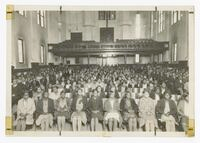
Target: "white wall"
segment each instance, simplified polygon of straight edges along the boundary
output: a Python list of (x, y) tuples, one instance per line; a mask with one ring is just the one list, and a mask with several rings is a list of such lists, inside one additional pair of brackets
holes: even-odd
[[(86, 57), (80, 57), (80, 64), (88, 64), (88, 58)], [(82, 61), (82, 62), (81, 63), (81, 61)]]
[(135, 57), (133, 56), (127, 56), (126, 59), (126, 63), (129, 64), (134, 64), (135, 62), (134, 63)]
[[(57, 11), (48, 11), (47, 14), (47, 29), (48, 43), (58, 43), (66, 40), (66, 20), (65, 13), (61, 13)], [(63, 62), (59, 60), (56, 60), (57, 56), (55, 56), (49, 52), (47, 50), (48, 55), (47, 59), (47, 63), (53, 63), (58, 64)]]
[[(102, 27), (106, 27), (106, 20), (98, 20), (98, 11), (69, 11), (65, 12), (62, 13), (65, 13), (66, 21), (65, 20), (66, 28), (66, 39), (70, 40), (70, 33), (73, 32), (82, 32), (83, 34), (83, 40), (94, 40), (98, 42), (100, 41), (100, 28)], [(114, 40), (119, 39), (134, 39), (135, 37), (136, 25), (135, 27), (136, 22), (135, 18), (136, 14), (136, 12), (132, 11), (116, 11), (116, 20), (109, 20), (108, 22), (108, 26), (110, 27), (114, 27)], [(139, 38), (149, 38), (149, 28), (150, 24), (148, 18), (148, 14), (143, 12), (140, 12), (141, 16), (141, 34), (140, 32), (141, 37)]]
[(169, 51), (164, 52), (163, 55), (163, 61), (166, 62), (173, 62), (172, 59), (172, 48), (174, 43), (176, 42), (177, 44), (177, 61), (187, 61), (188, 59), (188, 52), (189, 54), (188, 47), (188, 11), (181, 11), (181, 20), (172, 25), (171, 24), (171, 11), (167, 11), (165, 17), (165, 26), (166, 24), (165, 30), (159, 33), (158, 30), (158, 11), (155, 15), (157, 19), (157, 22), (154, 23), (154, 31), (153, 36), (152, 38), (159, 41), (169, 41)]
[[(47, 32), (47, 28), (41, 27), (41, 26), (37, 24), (37, 18), (36, 11), (31, 12), (27, 11), (26, 13), (26, 17), (19, 14), (20, 13), (15, 12), (12, 21), (12, 64), (15, 68), (19, 69), (20, 68), (30, 68), (32, 62), (36, 62), (41, 64), (40, 61), (40, 46), (43, 45), (45, 49), (44, 54), (44, 64), (48, 63), (47, 62), (46, 60), (47, 56), (47, 42), (48, 44), (47, 37), (48, 39)], [(22, 39), (23, 39), (24, 45), (24, 63), (19, 63), (18, 60), (18, 47), (17, 42), (19, 38)]]
[(89, 57), (89, 64), (97, 64), (97, 58), (95, 57)]
[(75, 58), (66, 58), (66, 60), (70, 61), (70, 64), (77, 64), (75, 62)]
[(145, 64), (150, 63), (150, 57), (148, 56), (149, 57), (145, 56), (140, 56), (140, 62), (141, 64)]
[[(27, 17), (24, 17), (16, 13), (15, 14), (12, 23), (13, 32), (12, 37), (12, 64), (17, 68), (26, 68), (31, 66), (31, 62), (40, 62), (40, 46), (42, 43), (45, 47), (45, 63), (43, 64), (53, 63), (57, 64), (63, 61), (58, 58), (50, 53), (48, 51), (47, 43), (58, 43), (65, 40), (70, 39), (70, 32), (83, 32), (83, 40), (91, 40), (100, 41), (100, 27), (106, 27), (106, 20), (98, 20), (98, 11), (74, 11), (62, 12), (61, 16), (60, 13), (55, 11), (50, 11), (46, 13), (47, 23), (47, 27), (45, 28), (40, 27), (37, 22), (36, 12), (27, 12)], [(172, 26), (168, 26), (162, 33), (155, 34), (157, 29), (154, 29), (154, 34), (153, 39), (161, 41), (165, 41), (169, 40), (171, 45), (176, 39), (178, 46), (178, 54), (177, 56), (178, 60), (187, 60), (188, 56), (187, 25), (188, 25), (187, 21), (188, 17), (187, 13), (183, 13), (183, 16), (181, 21)], [(136, 33), (136, 12), (132, 11), (116, 11), (116, 20), (109, 20), (108, 25), (110, 27), (114, 27), (114, 39), (132, 39), (136, 38), (135, 31)], [(150, 38), (150, 13), (140, 12), (141, 16), (141, 29), (140, 38)], [(89, 62), (91, 64), (105, 64), (109, 62), (116, 64), (125, 64), (124, 56), (116, 57), (116, 60), (96, 58), (90, 57), (91, 58)], [(23, 38), (25, 46), (24, 53), (25, 51), (25, 60), (23, 64), (18, 64), (17, 41), (18, 38)], [(171, 56), (171, 50), (170, 50), (163, 53), (163, 61), (169, 61)], [(126, 64), (131, 64), (135, 63), (134, 57), (126, 56)], [(141, 57), (141, 63), (145, 63), (150, 62), (150, 59), (148, 58)], [(81, 60), (83, 64), (88, 64), (87, 56)], [(169, 25), (170, 16), (169, 14), (165, 16)], [(71, 64), (75, 64), (75, 58), (71, 58), (70, 61)], [(153, 25), (156, 26), (156, 23)]]

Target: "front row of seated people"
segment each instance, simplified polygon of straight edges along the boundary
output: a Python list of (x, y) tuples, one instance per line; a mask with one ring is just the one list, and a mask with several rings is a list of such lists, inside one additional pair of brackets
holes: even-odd
[(60, 95), (55, 98), (50, 98), (47, 91), (42, 92), (42, 94), (40, 98), (29, 97), (29, 93), (25, 91), (22, 99), (19, 100), (17, 106), (17, 123), (16, 130), (20, 130), (22, 131), (27, 130), (30, 126), (34, 124), (41, 127), (41, 129), (47, 131), (56, 124), (59, 132), (65, 130), (66, 121), (72, 123), (72, 131), (81, 131), (83, 126), (89, 123), (91, 131), (97, 131), (98, 129), (99, 123), (102, 123), (103, 130), (116, 131), (119, 129), (122, 129), (126, 127), (128, 131), (136, 131), (138, 128), (147, 131), (154, 131), (155, 128), (160, 128), (164, 126), (165, 131), (176, 131), (176, 127), (180, 122), (179, 112), (182, 113), (181, 116), (184, 124), (182, 128), (186, 128), (187, 122), (187, 118), (183, 112), (183, 104), (181, 100), (177, 111), (177, 106), (174, 101), (170, 99), (171, 95), (169, 90), (164, 92), (164, 97), (159, 100), (158, 101), (150, 97), (149, 93), (147, 89), (144, 90), (142, 95), (137, 104), (136, 103), (135, 99), (131, 97), (131, 92), (126, 91), (124, 96), (121, 98), (115, 98), (115, 90), (111, 90), (108, 95), (108, 98), (103, 98), (98, 95), (97, 89), (93, 90), (90, 99), (84, 96), (81, 89), (79, 89), (75, 97), (72, 97), (71, 94), (67, 94), (64, 90), (60, 92)]

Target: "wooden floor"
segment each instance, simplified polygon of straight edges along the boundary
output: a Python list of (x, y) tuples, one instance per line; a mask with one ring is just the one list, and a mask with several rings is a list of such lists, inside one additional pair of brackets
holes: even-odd
[(48, 131), (42, 131), (40, 127), (33, 126), (33, 128), (29, 130), (25, 131), (14, 131), (12, 135), (15, 136), (37, 136), (50, 136), (54, 137), (59, 136), (78, 136), (83, 137), (87, 136), (100, 137), (109, 137), (113, 136), (117, 137), (121, 136), (122, 137), (127, 137), (131, 136), (136, 137), (156, 137), (154, 136), (163, 137), (167, 136), (172, 137), (184, 137), (186, 136), (185, 132), (162, 132), (162, 131), (157, 129), (156, 132), (145, 132), (140, 129), (136, 130), (138, 131), (128, 132), (126, 128), (122, 129), (119, 129), (118, 127), (117, 131), (113, 132), (109, 132), (108, 130), (102, 130), (102, 125), (103, 124), (99, 123), (98, 130), (95, 132), (91, 132), (90, 129), (90, 125), (88, 124), (84, 126), (83, 124), (81, 131), (82, 132), (73, 132), (71, 123), (66, 122), (65, 127), (61, 133), (61, 134), (58, 132), (57, 125), (55, 125)]
[[(67, 122), (66, 122), (65, 126), (63, 130), (64, 131), (73, 131), (72, 128), (72, 124)], [(87, 125), (82, 125), (81, 131), (90, 131), (90, 124), (85, 124)], [(29, 131), (42, 131), (40, 127), (36, 127), (34, 124), (33, 128), (28, 130)], [(97, 131), (103, 131), (103, 127), (101, 123), (100, 122), (97, 128)], [(51, 127), (49, 131), (58, 131), (57, 126), (58, 125), (53, 125), (52, 129)], [(127, 131), (126, 127), (125, 129), (119, 129), (118, 127), (117, 131)], [(107, 129), (106, 131), (108, 131)]]

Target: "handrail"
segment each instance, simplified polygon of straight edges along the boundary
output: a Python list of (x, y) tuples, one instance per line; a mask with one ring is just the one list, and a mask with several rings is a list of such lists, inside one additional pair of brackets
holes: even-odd
[(79, 43), (74, 43), (70, 41), (68, 42), (68, 41), (56, 44), (49, 44), (47, 45), (54, 47), (51, 49), (49, 49), (49, 51), (56, 52), (63, 52), (67, 51), (76, 52), (99, 52), (121, 51), (129, 52), (130, 51), (150, 51), (148, 50), (156, 51), (165, 50), (169, 49), (169, 42), (165, 41), (160, 42), (147, 39), (148, 40), (134, 40), (127, 42), (122, 42), (120, 41), (108, 43), (92, 42), (88, 42), (84, 41)]

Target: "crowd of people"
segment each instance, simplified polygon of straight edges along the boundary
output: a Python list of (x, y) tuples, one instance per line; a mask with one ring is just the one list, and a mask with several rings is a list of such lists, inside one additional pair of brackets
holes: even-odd
[(145, 64), (143, 65), (120, 65), (110, 66), (88, 65), (65, 65), (51, 66), (20, 72), (13, 72), (12, 77), (12, 107), (14, 126), (14, 130), (21, 131), (29, 130), (35, 126), (43, 131), (47, 131), (54, 127), (60, 132), (64, 130), (67, 122), (71, 125), (73, 131), (82, 131), (83, 126), (89, 126), (91, 131), (97, 131), (100, 124), (103, 131), (118, 131), (122, 130), (133, 131), (153, 131), (156, 129), (162, 131), (186, 131), (188, 119), (188, 79), (189, 75), (187, 67), (170, 67), (167, 65)]

